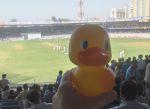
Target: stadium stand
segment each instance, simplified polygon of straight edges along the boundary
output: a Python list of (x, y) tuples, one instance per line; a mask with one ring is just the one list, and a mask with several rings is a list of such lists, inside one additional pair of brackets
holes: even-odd
[(64, 23), (46, 24), (25, 24), (1, 25), (0, 28), (0, 39), (15, 38), (23, 37), (22, 36), (22, 34), (27, 33), (41, 33), (41, 34), (42, 37), (47, 36), (56, 35), (67, 34), (71, 34), (74, 30), (76, 28), (81, 25), (85, 24), (94, 23), (92, 24), (97, 24), (103, 27), (107, 32), (112, 33), (141, 33), (139, 32), (145, 33), (149, 33), (150, 31), (150, 22), (146, 22), (132, 21), (118, 21), (116, 22), (95, 22), (77, 23)]
[(21, 109), (20, 105), (19, 104), (16, 100), (12, 99), (2, 99), (4, 100), (0, 100), (0, 109)]

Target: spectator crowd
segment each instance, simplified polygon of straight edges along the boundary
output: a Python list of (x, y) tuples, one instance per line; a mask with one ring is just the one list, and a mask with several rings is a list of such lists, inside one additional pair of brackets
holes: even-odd
[[(24, 84), (15, 88), (13, 87), (8, 87), (10, 86), (10, 82), (9, 81), (6, 77), (7, 76), (6, 74), (2, 74), (2, 79), (0, 81), (0, 109), (52, 109), (52, 98), (53, 96), (56, 92), (59, 84), (46, 84), (42, 86), (41, 86), (38, 84), (34, 84), (29, 86), (28, 84)], [(59, 82), (58, 80), (55, 82)], [(15, 101), (15, 105), (14, 103)]]
[(106, 66), (108, 67), (114, 72), (116, 84), (114, 88), (115, 91), (117, 92), (118, 98), (111, 106), (115, 105), (118, 106), (111, 109), (149, 109), (150, 103), (150, 55), (145, 55), (145, 57), (141, 54), (137, 56), (139, 57), (138, 58), (134, 57), (129, 57), (125, 60), (124, 58), (119, 58), (118, 61), (114, 60), (112, 60), (110, 65)]

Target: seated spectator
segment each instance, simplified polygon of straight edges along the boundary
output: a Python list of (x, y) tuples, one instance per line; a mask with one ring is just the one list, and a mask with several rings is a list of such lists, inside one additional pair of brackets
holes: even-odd
[(9, 86), (5, 86), (2, 92), (2, 99), (7, 99), (9, 95), (9, 88), (10, 90)]
[(15, 99), (16, 98), (15, 91), (14, 90), (10, 90), (9, 93), (8, 99)]
[(112, 108), (110, 109), (149, 109), (150, 107), (147, 105), (146, 104), (137, 102), (136, 99), (138, 91), (137, 88), (137, 84), (133, 81), (129, 80), (131, 81), (125, 81), (122, 83), (121, 84), (120, 93), (122, 100), (122, 101), (119, 106)]
[(146, 68), (145, 77), (144, 79), (146, 84), (146, 94), (148, 101), (149, 106), (150, 104), (150, 63), (149, 63)]
[(24, 84), (23, 87), (24, 90), (20, 92), (18, 96), (17, 95), (16, 100), (20, 102), (20, 105), (24, 108), (28, 108), (27, 94), (29, 93), (28, 89), (28, 85), (26, 84)]
[(31, 87), (31, 90), (39, 90), (40, 92), (40, 85), (36, 84), (32, 84), (34, 85)]
[(141, 103), (147, 103), (147, 100), (145, 96), (145, 85), (144, 81), (138, 81), (137, 84), (138, 93), (137, 94), (137, 101)]
[(52, 109), (52, 104), (44, 103), (46, 102), (41, 102), (41, 93), (37, 90), (31, 90), (27, 96), (28, 101), (30, 101), (32, 106), (31, 105), (31, 109)]
[(23, 91), (22, 87), (20, 86), (19, 85), (16, 89), (15, 95), (18, 96), (21, 91)]
[(3, 90), (5, 87), (5, 86), (9, 86), (10, 83), (8, 79), (6, 77), (8, 76), (6, 74), (2, 74), (2, 79), (0, 81), (0, 86)]
[(40, 92), (42, 99), (43, 102), (44, 100), (44, 95), (39, 84), (33, 84), (31, 88), (31, 90), (36, 90)]
[(54, 84), (53, 87), (53, 93), (56, 93), (58, 89), (59, 86), (56, 84)]
[(26, 84), (24, 84), (23, 87), (24, 90), (20, 92), (18, 96), (17, 95), (16, 100), (20, 101), (26, 99), (27, 95), (29, 91), (28, 90), (28, 85)]
[(45, 84), (44, 86), (43, 84), (42, 93), (43, 95), (46, 91), (48, 87), (49, 86)]
[(52, 98), (55, 93), (53, 91), (53, 85), (49, 84), (51, 85), (48, 85), (48, 87), (44, 94), (44, 101), (48, 103), (51, 103), (52, 102)]

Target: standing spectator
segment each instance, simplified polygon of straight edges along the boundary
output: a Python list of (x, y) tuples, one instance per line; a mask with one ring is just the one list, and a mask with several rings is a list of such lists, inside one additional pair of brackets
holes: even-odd
[(149, 60), (148, 55), (145, 55), (145, 60), (146, 66), (149, 62)]
[(56, 80), (56, 83), (59, 87), (62, 77), (62, 70), (59, 70), (59, 73)]
[(149, 106), (150, 104), (150, 63), (149, 63), (146, 68), (145, 77), (144, 79), (146, 84), (146, 94), (148, 101)]
[(126, 79), (125, 78), (126, 72), (130, 65), (129, 59), (125, 59), (127, 60), (122, 64), (121, 70), (122, 74), (122, 80)]
[(150, 55), (148, 56), (149, 62), (150, 64)]
[[(131, 57), (128, 57), (128, 60), (130, 64), (131, 62)], [(135, 57), (133, 57), (133, 60), (137, 58)]]
[(132, 62), (133, 61), (137, 62), (137, 60), (135, 56), (132, 58)]
[(145, 71), (146, 65), (145, 61), (143, 59), (143, 55), (139, 55), (138, 57), (137, 64), (137, 69), (141, 76), (141, 80), (143, 80), (145, 75)]
[(116, 60), (112, 60), (111, 63), (112, 64), (108, 67), (114, 72), (115, 72), (115, 67), (116, 69), (117, 64)]
[(6, 74), (2, 74), (2, 79), (0, 81), (0, 86), (3, 90), (5, 86), (9, 86), (10, 83), (8, 79), (6, 77), (8, 76)]
[(116, 77), (118, 77), (122, 79), (122, 71), (121, 73), (122, 69), (121, 71), (122, 63), (120, 62), (118, 62), (116, 67), (115, 70)]
[(137, 65), (136, 62), (132, 61), (130, 66), (129, 67), (126, 72), (125, 79), (126, 80), (135, 80), (136, 78), (136, 71), (137, 73), (136, 69)]
[(2, 99), (2, 89), (0, 87), (0, 99)]

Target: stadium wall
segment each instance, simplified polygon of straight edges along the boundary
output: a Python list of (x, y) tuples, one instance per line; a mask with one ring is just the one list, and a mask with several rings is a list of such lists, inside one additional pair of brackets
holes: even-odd
[[(111, 38), (150, 38), (150, 33), (108, 33)], [(70, 38), (71, 34), (64, 34), (62, 35), (57, 35), (45, 36), (41, 38), (43, 39), (48, 39), (61, 38)]]
[(109, 36), (112, 38), (150, 38), (150, 33), (109, 33)]

